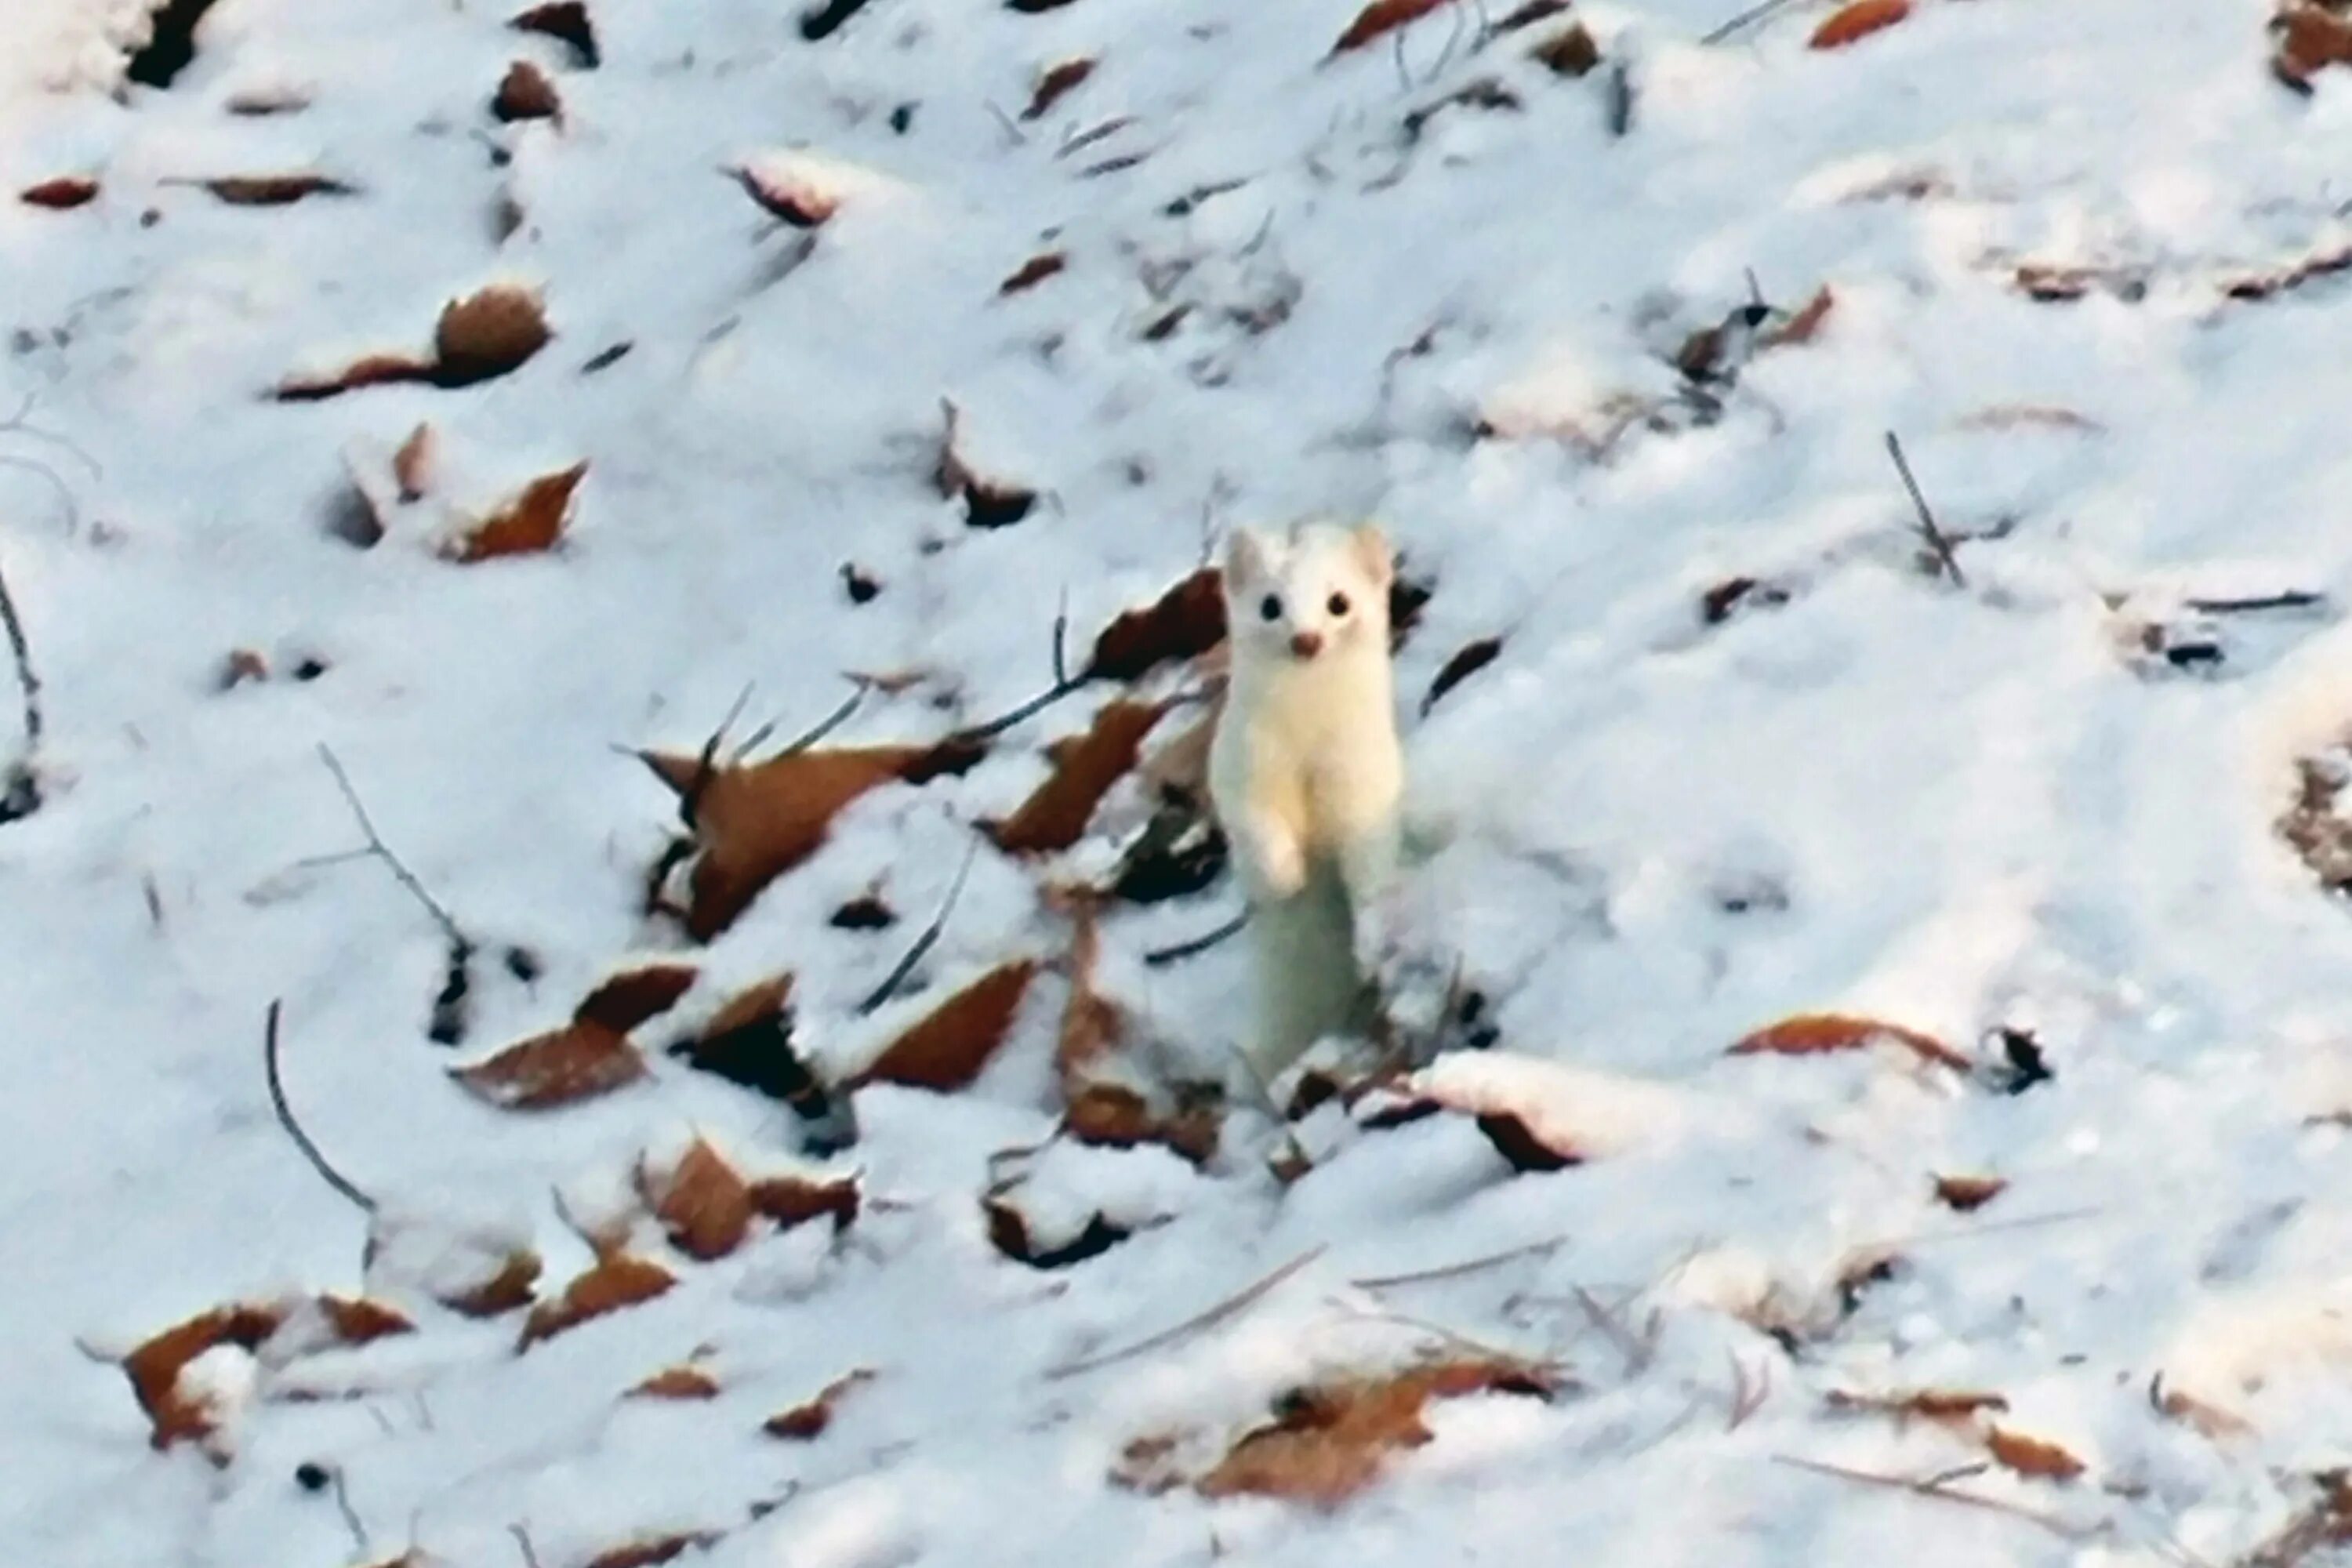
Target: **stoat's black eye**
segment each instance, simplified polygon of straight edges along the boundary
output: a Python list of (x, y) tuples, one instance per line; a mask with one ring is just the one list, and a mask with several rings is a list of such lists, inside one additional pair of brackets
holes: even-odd
[(1327, 609), (1335, 617), (1345, 617), (1350, 610), (1350, 603), (1346, 594), (1335, 592), (1331, 595), (1327, 602)]
[(1278, 621), (1283, 615), (1283, 604), (1279, 595), (1269, 594), (1263, 599), (1259, 607), (1262, 618), (1269, 623)]

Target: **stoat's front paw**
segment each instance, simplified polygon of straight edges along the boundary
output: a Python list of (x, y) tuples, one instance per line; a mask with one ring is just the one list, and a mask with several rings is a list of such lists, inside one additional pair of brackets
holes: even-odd
[(1255, 833), (1254, 870), (1261, 889), (1275, 900), (1294, 897), (1304, 888), (1307, 873), (1304, 848), (1297, 837), (1283, 828), (1260, 826)]

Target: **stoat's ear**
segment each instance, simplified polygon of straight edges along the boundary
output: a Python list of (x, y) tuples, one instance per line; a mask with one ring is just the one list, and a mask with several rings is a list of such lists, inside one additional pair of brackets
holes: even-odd
[(1359, 566), (1375, 585), (1388, 587), (1393, 577), (1393, 553), (1386, 534), (1377, 523), (1368, 521), (1359, 525), (1350, 534), (1350, 544)]
[(1246, 584), (1262, 579), (1270, 574), (1271, 564), (1266, 541), (1255, 531), (1246, 527), (1236, 527), (1230, 535), (1226, 546), (1223, 571), (1228, 585)]

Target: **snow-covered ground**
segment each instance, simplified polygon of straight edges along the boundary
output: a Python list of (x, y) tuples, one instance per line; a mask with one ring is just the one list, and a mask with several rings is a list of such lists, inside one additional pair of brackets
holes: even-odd
[[(819, 39), (778, 0), (588, 0), (599, 63), (484, 0), (217, 0), (168, 88), (121, 83), (139, 5), (14, 0), (0, 7), (0, 561), (45, 688), (39, 810), (0, 827), (0, 1542), (26, 1563), (517, 1563), (790, 1564), (1581, 1562), (1651, 1565), (2314, 1563), (2352, 1516), (2315, 1477), (2352, 1459), (2352, 921), (2278, 833), (2299, 769), (2352, 726), (2352, 69), (2281, 84), (2263, 0), (1932, 0), (1846, 47), (1808, 47), (1831, 8), (1797, 3), (1712, 43), (1719, 0), (1595, 5), (1533, 17), (1453, 4), (1338, 54), (1358, 0), (872, 0)], [(1065, 1268), (1009, 1258), (982, 1202), (1060, 1119), (1055, 1038), (1075, 968), (1065, 882), (1103, 878), (1151, 805), (1123, 781), (1063, 858), (977, 852), (939, 942), (878, 1010), (860, 1009), (955, 885), (980, 822), (1017, 806), (1105, 703), (1179, 693), (1189, 671), (1095, 683), (1004, 732), (976, 767), (861, 795), (824, 845), (708, 944), (643, 909), (677, 802), (626, 749), (694, 752), (751, 685), (734, 732), (798, 733), (879, 676), (829, 746), (932, 742), (1045, 688), (1062, 605), (1073, 650), (1195, 569), (1227, 527), (1316, 510), (1380, 516), (1432, 596), (1400, 658), (1417, 842), (1404, 919), (1426, 962), (1488, 997), (1494, 1056), (1447, 1056), (1410, 1090), (1307, 1114), (1292, 1142), (1244, 1105), (1212, 1161), (1055, 1141), (1009, 1190), (1039, 1247), (1128, 1234)], [(1003, 1046), (968, 1089), (860, 1088), (855, 1147), (814, 1162), (792, 1111), (663, 1051), (751, 983), (791, 973), (793, 1045), (836, 1081), (984, 972), (1035, 960)], [(1549, 1363), (1544, 1387), (1436, 1399), (1373, 1481), (1339, 1506), (1220, 1493), (1210, 1470), (1298, 1385), (1467, 1350)], [(1139, 960), (1228, 916), (1230, 882), (1103, 913), (1097, 970), (1139, 1079), (1222, 1074), (1245, 1013), (1239, 942), (1159, 968)], [(654, 955), (696, 966), (691, 990), (636, 1035), (651, 1076), (559, 1110), (499, 1109), (446, 1071), (562, 1023), (604, 975)], [(698, 1135), (747, 1173), (856, 1176), (854, 1223), (772, 1224), (701, 1262), (641, 1211)], [(281, 402), (272, 389), (378, 353), (425, 354), (444, 302), (501, 283), (539, 291), (553, 337), (510, 375)], [(115, 1358), (209, 1309), (331, 1294), (381, 1301), (413, 1331), (341, 1347), (308, 1314), (209, 1350), (164, 1384), (212, 1434), (161, 1451)], [(526, 1247), (545, 1302), (594, 1262), (576, 1223), (676, 1285), (517, 1352), (524, 1321), (438, 1303)], [(463, 1045), (426, 1037), (447, 939), (362, 842), (323, 742), (402, 860), (478, 943)], [(587, 462), (559, 548), (462, 563), (446, 548), (528, 480)], [(1978, 1061), (1963, 1073), (1915, 1046), (1730, 1055), (1757, 1029), (1817, 1012), (1884, 1019)], [(374, 1224), (308, 1169), (267, 1098), (261, 1023), (273, 998), (299, 1121), (378, 1208)], [(947, 398), (963, 460), (1039, 498), (1016, 523), (979, 529), (934, 484)], [(203, 181), (302, 173), (351, 186), (280, 205), (223, 201)], [(518, 58), (552, 82), (560, 115), (504, 123), (488, 105)], [(1469, 1113), (1496, 1111), (1581, 1164), (1518, 1173)], [(1937, 563), (1887, 452), (1894, 431), (1954, 553)], [(424, 424), (434, 452), (402, 502), (392, 455)], [(835, 209), (812, 229), (764, 211), (750, 185)], [(1440, 669), (1486, 638), (1500, 649), (1423, 712)], [(711, 1398), (624, 1396), (691, 1362)], [(899, 917), (879, 931), (830, 921), (870, 889)], [(16, 194), (79, 176), (95, 197), (58, 209)], [(1761, 296), (1762, 323), (1691, 344)]]

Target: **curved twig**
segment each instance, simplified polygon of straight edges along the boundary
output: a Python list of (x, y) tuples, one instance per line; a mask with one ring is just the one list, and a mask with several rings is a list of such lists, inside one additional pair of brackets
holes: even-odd
[(281, 1000), (272, 999), (268, 1011), (265, 1028), (265, 1065), (268, 1088), (276, 1117), (309, 1163), (331, 1187), (364, 1212), (373, 1215), (378, 1209), (378, 1202), (337, 1171), (297, 1121), (284, 1091), (279, 1064)]
[(967, 854), (935, 917), (882, 983), (860, 1003), (856, 1010), (858, 1016), (869, 1016), (888, 1002), (942, 935), (946, 922), (960, 898), (980, 847), (976, 838), (967, 850)]

